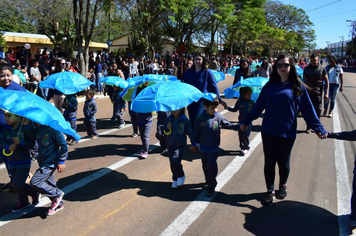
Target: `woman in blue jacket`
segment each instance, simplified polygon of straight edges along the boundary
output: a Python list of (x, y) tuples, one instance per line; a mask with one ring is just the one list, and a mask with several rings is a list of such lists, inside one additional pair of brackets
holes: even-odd
[[(286, 55), (280, 55), (275, 63), (269, 82), (264, 86), (258, 99), (250, 112), (245, 118), (240, 127), (242, 131), (246, 130), (249, 124), (260, 116), (265, 109), (261, 130), (263, 147), (265, 158), (264, 172), (267, 190), (267, 193), (262, 201), (262, 205), (271, 205), (275, 196), (279, 199), (284, 199), (287, 195), (287, 181), (290, 170), (290, 155), (296, 138), (297, 124), (297, 114), (300, 109), (304, 119), (312, 128), (318, 134), (322, 136), (326, 135), (326, 131), (318, 118), (308, 95), (306, 88), (297, 77), (296, 69), (294, 65), (294, 59)], [(275, 166), (278, 162), (280, 179), (279, 186), (279, 190), (275, 195), (274, 188)]]
[[(212, 71), (207, 68), (207, 62), (205, 56), (203, 52), (198, 51), (195, 55), (193, 59), (193, 64), (191, 68), (187, 70), (184, 78), (184, 82), (189, 84), (197, 88), (204, 93), (209, 92), (214, 93), (218, 96), (220, 104), (222, 104), (226, 110), (227, 106), (224, 101), (220, 99), (219, 90), (215, 81), (214, 76)], [(192, 124), (196, 123), (195, 122), (195, 118), (205, 110), (202, 99), (197, 102), (193, 102), (192, 104), (188, 106), (189, 119), (190, 119)]]

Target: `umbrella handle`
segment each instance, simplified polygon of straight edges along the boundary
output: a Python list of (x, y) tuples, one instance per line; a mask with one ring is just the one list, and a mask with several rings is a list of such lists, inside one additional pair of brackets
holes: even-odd
[(13, 152), (12, 150), (9, 154), (5, 152), (5, 149), (3, 149), (3, 155), (7, 157), (11, 156), (13, 153)]
[(169, 132), (166, 132), (164, 129), (163, 131), (165, 135), (169, 136), (171, 133), (171, 129), (169, 129)]

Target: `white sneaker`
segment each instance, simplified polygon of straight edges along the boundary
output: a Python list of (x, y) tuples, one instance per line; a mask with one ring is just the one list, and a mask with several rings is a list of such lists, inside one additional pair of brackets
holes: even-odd
[(182, 186), (184, 184), (186, 176), (184, 175), (183, 177), (179, 177), (177, 180), (177, 184), (178, 186)]
[(172, 185), (170, 186), (173, 188), (178, 188), (177, 181), (173, 181)]
[(247, 155), (249, 151), (250, 150), (244, 149), (240, 151), (244, 154), (242, 155)]

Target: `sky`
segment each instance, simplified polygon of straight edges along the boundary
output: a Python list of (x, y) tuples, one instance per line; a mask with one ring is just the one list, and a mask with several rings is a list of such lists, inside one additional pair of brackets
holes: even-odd
[(342, 41), (342, 36), (344, 36), (344, 41), (351, 40), (351, 31), (350, 22), (345, 22), (348, 20), (356, 21), (356, 0), (278, 0), (282, 3), (288, 5), (293, 5), (304, 10), (309, 17), (310, 21), (314, 24), (313, 28), (315, 31), (317, 48), (325, 48), (327, 45), (327, 40), (330, 43), (334, 43)]

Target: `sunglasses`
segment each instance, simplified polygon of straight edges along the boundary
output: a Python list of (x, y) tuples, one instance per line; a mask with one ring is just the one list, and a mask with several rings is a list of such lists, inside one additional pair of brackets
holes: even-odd
[(287, 68), (291, 65), (287, 63), (285, 63), (281, 64), (283, 63), (279, 64), (276, 65), (278, 69), (281, 69), (283, 66), (283, 68)]

